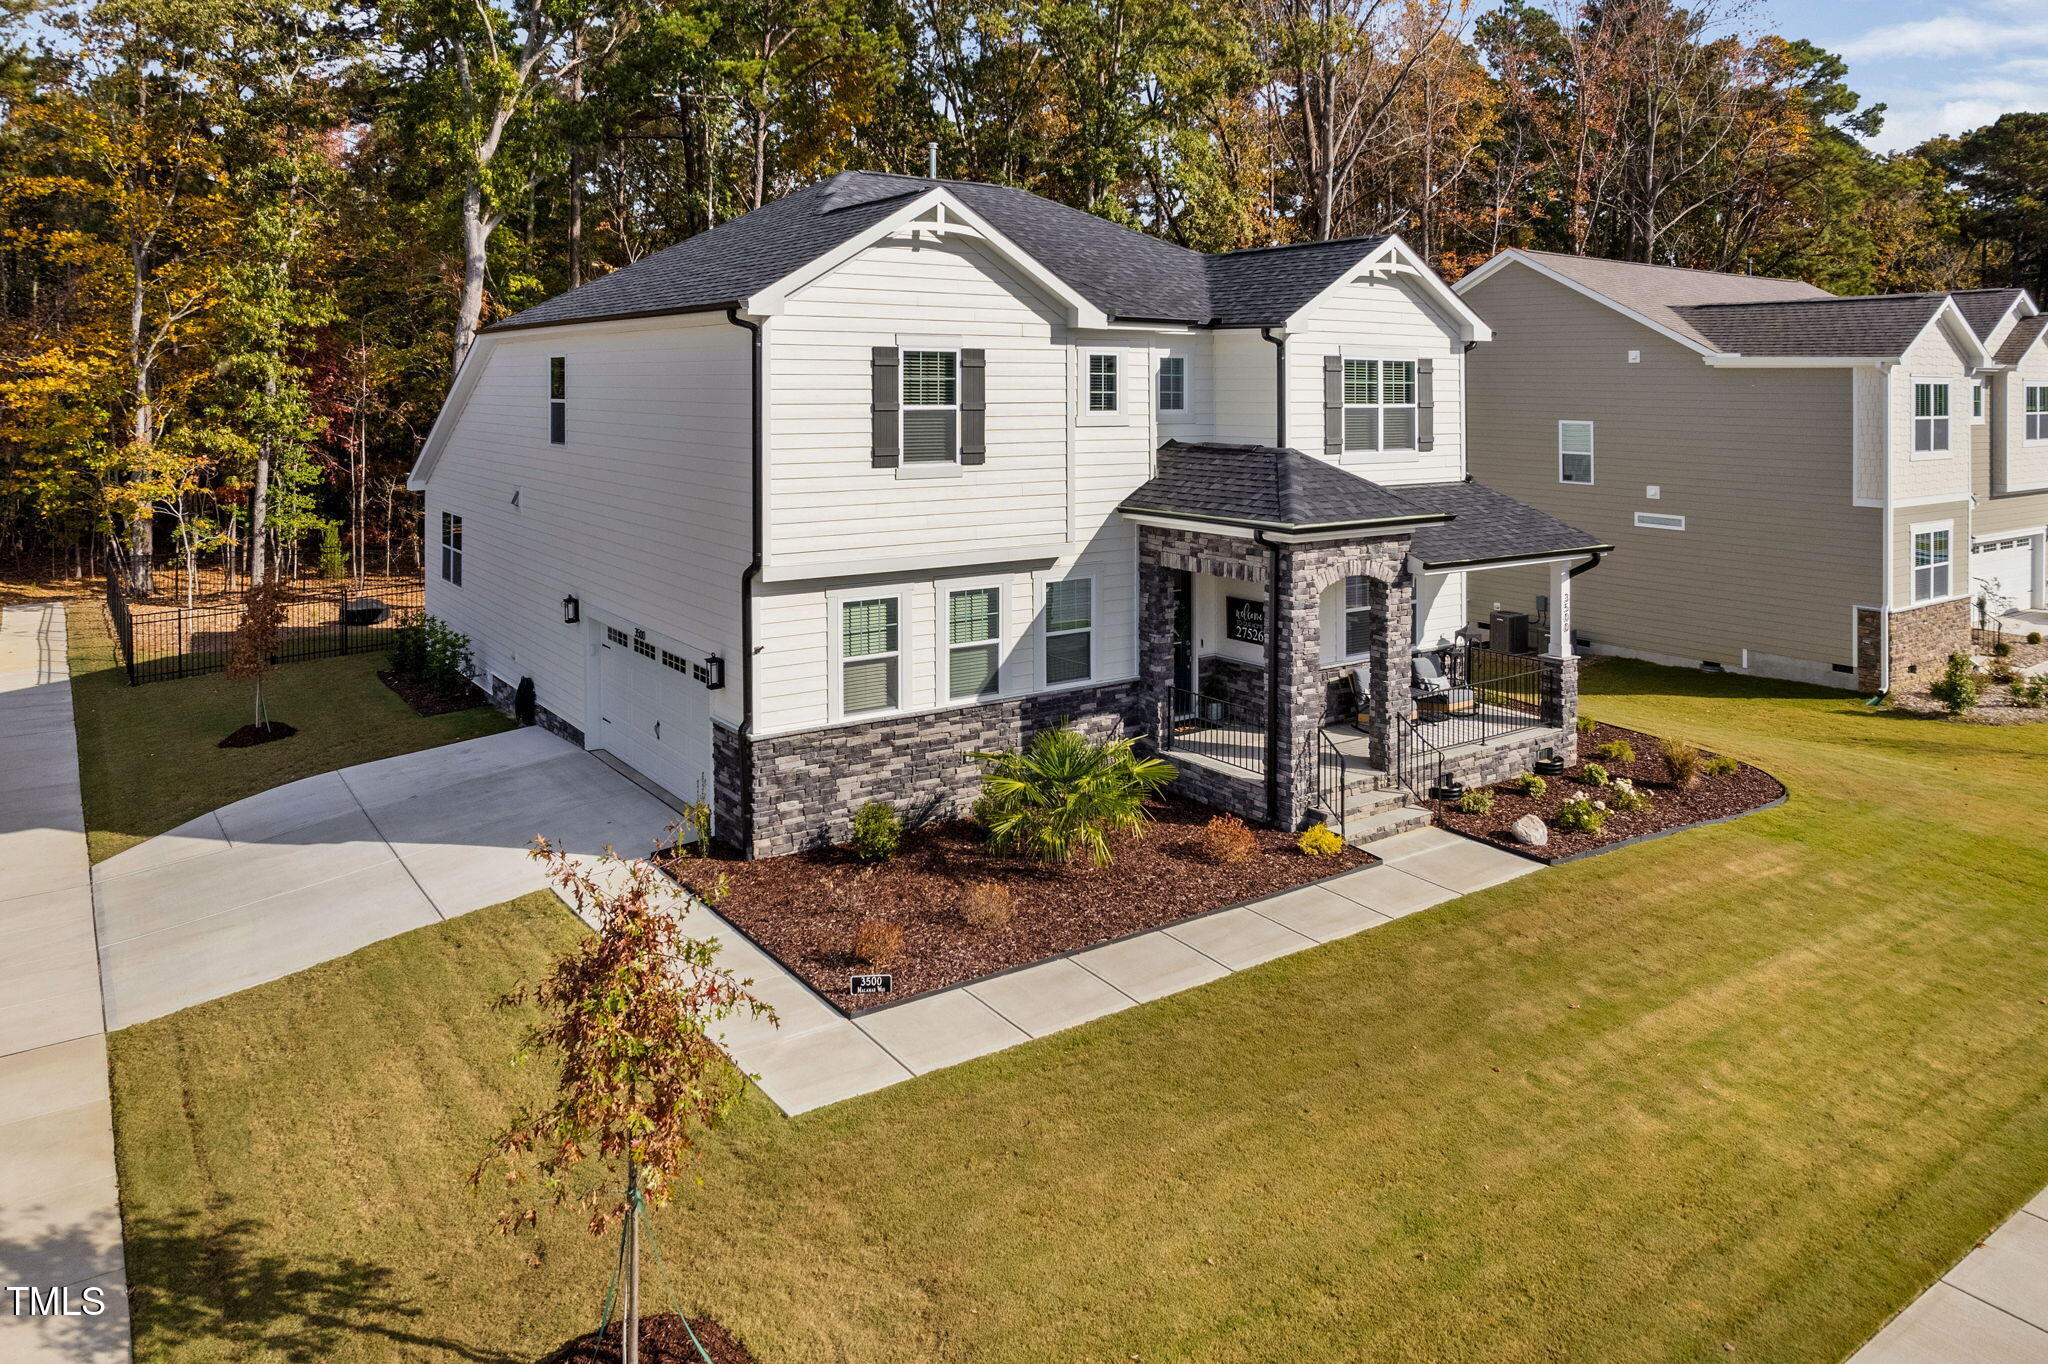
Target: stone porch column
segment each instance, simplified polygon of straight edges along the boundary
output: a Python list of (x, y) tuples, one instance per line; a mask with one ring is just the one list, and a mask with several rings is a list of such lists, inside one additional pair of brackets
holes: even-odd
[(1399, 721), (1415, 713), (1413, 673), (1414, 641), (1414, 586), (1405, 571), (1386, 580), (1374, 576), (1370, 590), (1373, 629), (1369, 702), (1372, 719), (1369, 728), (1371, 762), (1385, 771), (1391, 766), (1393, 735)]

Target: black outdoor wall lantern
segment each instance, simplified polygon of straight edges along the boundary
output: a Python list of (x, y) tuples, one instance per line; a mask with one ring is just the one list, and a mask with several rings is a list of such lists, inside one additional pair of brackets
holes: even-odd
[(563, 600), (563, 623), (575, 624), (580, 622), (580, 599), (574, 595), (568, 595)]
[(725, 685), (725, 665), (721, 656), (710, 656), (705, 661), (705, 684), (708, 690), (722, 689)]

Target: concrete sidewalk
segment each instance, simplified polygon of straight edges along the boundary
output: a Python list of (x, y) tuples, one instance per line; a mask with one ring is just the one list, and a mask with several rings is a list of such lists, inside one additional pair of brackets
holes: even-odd
[(92, 870), (108, 1027), (124, 1028), (342, 956), (376, 941), (541, 889), (547, 884), (528, 847), (539, 834), (582, 853), (609, 845), (626, 855), (647, 852), (677, 813), (597, 758), (538, 728), (524, 728), (313, 776), (233, 803), (107, 859)]
[(6, 1005), (0, 1007), (0, 1287), (18, 1285), (69, 1294), (69, 1306), (80, 1311), (85, 1289), (98, 1289), (106, 1305), (99, 1315), (18, 1315), (13, 1294), (0, 1303), (0, 1361), (122, 1361), (131, 1357), (127, 1295), (116, 1187), (103, 1016), (61, 603), (0, 610), (0, 943), (7, 969)]
[(2041, 1364), (2048, 1359), (2048, 1191), (2043, 1192), (1983, 1241), (1849, 1360), (1848, 1364)]
[(795, 1115), (1031, 1040), (1367, 929), (1539, 869), (1538, 863), (1430, 827), (1397, 835), (1368, 846), (1383, 862), (1247, 905), (1051, 960), (850, 1020), (709, 909), (699, 906), (688, 911), (684, 926), (695, 935), (719, 939), (721, 964), (754, 981), (754, 993), (776, 1007), (780, 1027), (748, 1020), (731, 1023), (721, 1038), (734, 1059), (787, 1115)]

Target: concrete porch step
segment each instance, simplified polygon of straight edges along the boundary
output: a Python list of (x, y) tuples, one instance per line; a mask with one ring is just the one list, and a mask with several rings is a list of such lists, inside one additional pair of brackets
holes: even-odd
[[(1401, 833), (1432, 826), (1434, 814), (1426, 808), (1403, 803), (1368, 815), (1350, 814), (1341, 831), (1347, 843), (1359, 846)], [(1398, 793), (1405, 802), (1406, 793)]]

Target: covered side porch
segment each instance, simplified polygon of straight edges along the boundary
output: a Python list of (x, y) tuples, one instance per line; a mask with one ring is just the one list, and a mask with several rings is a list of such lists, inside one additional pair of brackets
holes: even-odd
[[(1348, 833), (1385, 829), (1383, 814), (1417, 798), (1529, 769), (1549, 751), (1564, 752), (1576, 719), (1577, 676), (1569, 623), (1571, 581), (1608, 549), (1592, 538), (1476, 483), (1382, 487), (1298, 451), (1266, 446), (1170, 443), (1160, 451), (1159, 474), (1123, 504), (1123, 514), (1139, 525), (1140, 659), (1152, 744), (1175, 762), (1193, 795), (1252, 820), (1288, 829), (1321, 820)], [(1492, 640), (1467, 620), (1465, 576), (1532, 562), (1551, 567), (1552, 630), (1541, 654), (1519, 639)]]

